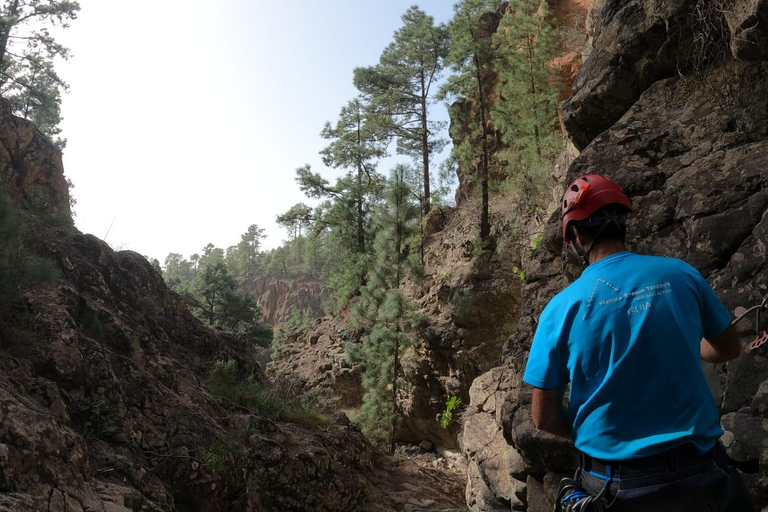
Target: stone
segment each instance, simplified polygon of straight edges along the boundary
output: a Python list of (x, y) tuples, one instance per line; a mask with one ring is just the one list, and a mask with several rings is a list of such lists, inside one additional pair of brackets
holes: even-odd
[(531, 476), (527, 477), (527, 492), (526, 496), (527, 506), (527, 512), (551, 512), (553, 508), (547, 498), (544, 483)]
[(693, 38), (690, 25), (691, 20), (687, 15), (696, 3), (692, 0), (655, 2), (651, 4), (642, 0), (606, 0), (596, 14), (598, 21), (594, 28), (594, 39), (591, 52), (581, 69), (573, 87), (573, 96), (562, 105), (563, 122), (571, 140), (578, 149), (582, 150), (596, 137), (615, 123), (638, 99), (642, 93), (656, 81), (673, 76), (680, 64), (680, 48), (692, 44), (686, 40)]
[(731, 50), (736, 58), (744, 60), (768, 60), (768, 0), (745, 0), (741, 1), (731, 0), (728, 4), (727, 8), (723, 10), (730, 32)]

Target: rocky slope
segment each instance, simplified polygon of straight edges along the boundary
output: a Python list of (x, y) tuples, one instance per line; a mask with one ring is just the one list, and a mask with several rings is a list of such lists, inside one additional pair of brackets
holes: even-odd
[(129, 251), (115, 252), (95, 237), (50, 225), (51, 218), (69, 215), (66, 181), (62, 173), (61, 155), (31, 124), (13, 117), (8, 103), (0, 100), (0, 160), (13, 195), (23, 208), (44, 205), (53, 216), (31, 217), (26, 243), (41, 257), (52, 260), (61, 273), (56, 282), (30, 291), (0, 321), (0, 511), (100, 512), (203, 511), (457, 510), (463, 506), (461, 483), (452, 475), (381, 457), (359, 434), (345, 426), (312, 426), (312, 421), (281, 422), (209, 394), (204, 382), (214, 362), (233, 359), (241, 369), (266, 387), (266, 380), (250, 349), (242, 340), (204, 326), (192, 316), (179, 296), (169, 291), (160, 276), (142, 256)]
[[(701, 13), (701, 1), (658, 2), (606, 0), (592, 18), (596, 20), (594, 47), (574, 85), (574, 96), (564, 107), (564, 123), (576, 146), (585, 149), (569, 168), (566, 182), (583, 173), (602, 172), (619, 182), (631, 196), (636, 212), (629, 224), (631, 250), (683, 258), (700, 269), (729, 309), (757, 304), (768, 294), (768, 191), (768, 31), (764, 22), (768, 8), (767, 1), (724, 2), (733, 8)], [(526, 273), (517, 332), (504, 347), (504, 364), (477, 379), (470, 390), (471, 404), (465, 414), (461, 446), (470, 459), (468, 500), (471, 510), (550, 510), (559, 475), (573, 472), (574, 462), (569, 444), (534, 430), (529, 414), (530, 390), (520, 382), (536, 320), (548, 299), (578, 275), (579, 269), (564, 257), (557, 216), (554, 210), (542, 244), (523, 265)], [(724, 365), (703, 365), (723, 413), (724, 442), (733, 458), (760, 460), (760, 473), (746, 477), (760, 509), (768, 510), (768, 451), (764, 442), (768, 420), (768, 370), (765, 351), (755, 351)], [(748, 320), (739, 326), (745, 345), (755, 337), (755, 323)], [(710, 45), (704, 49), (695, 46), (704, 40)]]

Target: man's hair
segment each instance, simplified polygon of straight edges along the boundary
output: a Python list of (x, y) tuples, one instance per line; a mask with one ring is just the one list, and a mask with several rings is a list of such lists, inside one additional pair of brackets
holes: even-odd
[(570, 226), (576, 226), (589, 243), (596, 244), (603, 241), (614, 240), (625, 242), (626, 236), (626, 219), (628, 212), (624, 206), (616, 204), (609, 204), (599, 209), (591, 216), (581, 221), (573, 221), (570, 225), (568, 229), (568, 235), (572, 241), (575, 236), (571, 230)]

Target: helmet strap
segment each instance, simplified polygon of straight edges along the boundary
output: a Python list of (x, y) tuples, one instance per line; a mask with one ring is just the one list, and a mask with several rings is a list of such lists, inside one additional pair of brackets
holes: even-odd
[(619, 227), (621, 227), (618, 216), (608, 216), (603, 221), (599, 228), (598, 228), (583, 254), (578, 251), (575, 246), (575, 243), (571, 243), (573, 251), (584, 268), (589, 267), (589, 256), (595, 244), (599, 239), (600, 236), (611, 223), (615, 223)]
[(588, 257), (588, 252), (583, 255), (577, 250), (574, 243), (569, 244), (569, 249), (572, 254), (578, 260), (582, 267), (582, 268), (586, 268), (589, 264)]

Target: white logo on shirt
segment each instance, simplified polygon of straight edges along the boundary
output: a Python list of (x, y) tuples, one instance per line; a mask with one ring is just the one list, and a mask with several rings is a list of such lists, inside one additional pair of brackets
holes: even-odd
[(651, 309), (652, 306), (650, 302), (645, 303), (630, 307), (627, 312), (628, 316), (633, 316), (646, 310)]
[[(601, 300), (596, 304), (599, 306), (608, 306), (619, 303), (628, 302), (635, 302), (636, 305), (631, 305), (626, 311), (629, 316), (633, 316), (648, 310), (652, 308), (651, 300), (655, 297), (671, 293), (674, 293), (670, 282), (666, 282), (645, 286), (635, 291), (627, 292), (622, 294), (620, 289), (609, 282), (602, 279), (597, 279), (593, 288), (582, 319), (586, 320), (595, 305), (597, 290), (601, 284), (610, 288), (616, 295), (616, 296)], [(637, 304), (640, 301), (644, 302)]]
[[(620, 289), (615, 286), (609, 282), (602, 279), (597, 279), (590, 295), (590, 297), (584, 312), (583, 318), (585, 321), (591, 311), (595, 297), (596, 292), (599, 284), (603, 283), (602, 284), (610, 288), (617, 293), (621, 293)], [(619, 296), (616, 300), (622, 300)], [(601, 300), (601, 306), (602, 302), (606, 302)]]

